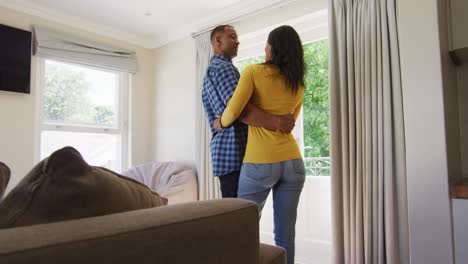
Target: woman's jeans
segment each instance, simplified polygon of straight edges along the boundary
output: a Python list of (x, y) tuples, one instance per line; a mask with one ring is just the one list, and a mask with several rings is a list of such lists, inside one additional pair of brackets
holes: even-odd
[(257, 203), (261, 212), (271, 189), (273, 189), (274, 227), (275, 241), (276, 245), (286, 248), (288, 264), (294, 264), (295, 240), (295, 226), (299, 199), (305, 180), (305, 167), (302, 159), (294, 159), (281, 162), (264, 164), (244, 163), (242, 166), (239, 181), (238, 198), (249, 200), (253, 201)]

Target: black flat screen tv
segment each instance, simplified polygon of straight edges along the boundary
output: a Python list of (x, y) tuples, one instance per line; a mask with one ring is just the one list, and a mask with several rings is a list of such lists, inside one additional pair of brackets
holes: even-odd
[(30, 93), (31, 57), (31, 32), (18, 29), (0, 24), (0, 90), (22, 93)]

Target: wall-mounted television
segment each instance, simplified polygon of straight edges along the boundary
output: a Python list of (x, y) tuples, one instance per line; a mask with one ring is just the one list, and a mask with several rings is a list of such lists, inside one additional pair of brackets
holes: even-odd
[(31, 57), (31, 32), (26, 31), (0, 24), (0, 90), (23, 93), (30, 93)]

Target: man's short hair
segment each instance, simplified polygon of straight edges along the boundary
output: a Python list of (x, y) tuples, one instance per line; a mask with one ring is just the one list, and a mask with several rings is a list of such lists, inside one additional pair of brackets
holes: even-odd
[(224, 33), (226, 27), (233, 27), (230, 25), (226, 24), (224, 25), (220, 25), (215, 27), (212, 31), (210, 35), (210, 39), (212, 43), (215, 37), (218, 33)]

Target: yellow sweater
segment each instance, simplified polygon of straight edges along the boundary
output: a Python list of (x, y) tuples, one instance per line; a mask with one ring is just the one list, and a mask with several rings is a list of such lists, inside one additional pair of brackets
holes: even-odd
[[(257, 64), (249, 66), (244, 70), (237, 87), (222, 116), (221, 123), (225, 126), (231, 125), (240, 115), (248, 102), (252, 103), (258, 108), (270, 114), (277, 115), (293, 114), (296, 120), (300, 112), (305, 88), (301, 85), (296, 94), (286, 86), (286, 82), (278, 67), (274, 65)], [(302, 158), (298, 147), (294, 138), (291, 133), (285, 133), (278, 131), (273, 131), (260, 127), (249, 126), (248, 135), (248, 140), (243, 163), (273, 163), (288, 160)]]

